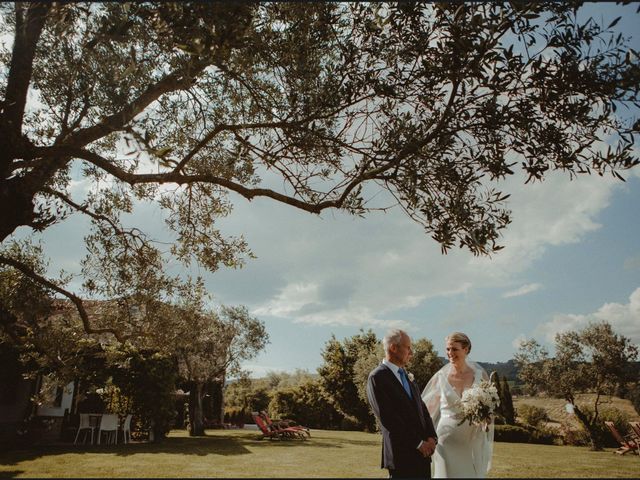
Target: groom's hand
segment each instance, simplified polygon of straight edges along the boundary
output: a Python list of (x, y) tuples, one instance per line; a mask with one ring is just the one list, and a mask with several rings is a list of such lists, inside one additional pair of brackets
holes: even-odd
[(424, 441), (420, 449), (424, 457), (431, 457), (435, 451), (436, 445), (435, 438), (431, 437)]
[(424, 457), (431, 457), (433, 454), (435, 450), (435, 442), (433, 438), (429, 438), (428, 440), (422, 442), (420, 446), (419, 450)]

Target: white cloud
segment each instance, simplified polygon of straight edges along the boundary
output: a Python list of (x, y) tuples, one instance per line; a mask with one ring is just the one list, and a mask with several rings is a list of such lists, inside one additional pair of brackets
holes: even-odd
[(542, 285), (538, 283), (532, 283), (524, 285), (518, 289), (507, 292), (502, 295), (503, 298), (508, 298), (521, 296), (529, 294), (542, 288)]
[[(417, 308), (432, 299), (467, 294), (476, 287), (503, 288), (513, 284), (550, 246), (574, 243), (599, 227), (596, 216), (609, 204), (612, 192), (622, 183), (596, 176), (580, 177), (572, 182), (565, 174), (551, 173), (544, 182), (524, 186), (524, 176), (514, 176), (500, 185), (511, 197), (507, 206), (512, 210), (512, 220), (501, 242), (506, 248), (490, 258), (475, 257), (464, 249), (453, 249), (446, 255), (441, 254), (439, 245), (397, 208), (386, 213), (374, 212), (364, 219), (328, 210), (317, 217), (261, 198), (250, 202), (236, 196), (232, 198), (236, 205), (233, 214), (220, 222), (226, 233), (235, 234), (243, 232), (257, 259), (249, 261), (242, 271), (221, 270), (209, 278), (210, 289), (223, 303), (244, 303), (258, 315), (269, 315), (307, 324), (363, 326), (385, 325), (402, 317), (401, 310)], [(542, 287), (532, 283), (504, 296), (524, 295)], [(388, 203), (384, 193), (375, 198), (377, 203)]]
[(571, 330), (579, 330), (585, 327), (590, 323), (606, 321), (610, 323), (616, 333), (624, 335), (630, 338), (633, 343), (640, 343), (640, 288), (638, 288), (629, 296), (629, 302), (625, 304), (615, 303), (606, 303), (596, 311), (587, 315), (579, 314), (563, 314), (557, 315), (550, 321), (539, 326), (537, 331), (545, 335), (546, 339), (551, 342), (555, 339), (555, 334)]
[(311, 283), (295, 283), (286, 285), (275, 297), (264, 305), (253, 310), (253, 314), (258, 315), (283, 316), (288, 316), (318, 302), (318, 285)]
[(90, 180), (85, 178), (81, 178), (78, 180), (71, 178), (69, 185), (69, 190), (71, 197), (76, 201), (85, 198), (88, 193), (92, 190), (93, 186), (93, 182)]
[(521, 343), (527, 340), (527, 338), (524, 333), (520, 333), (512, 342), (511, 344), (514, 350), (518, 350), (520, 347)]
[[(411, 326), (405, 321), (378, 318), (369, 308), (360, 306), (339, 308), (333, 308), (325, 305), (321, 298), (321, 293), (317, 284), (309, 283), (294, 283), (286, 286), (271, 300), (253, 309), (252, 314), (290, 319), (293, 323), (332, 326), (385, 327), (407, 328)], [(414, 305), (417, 300), (413, 299)]]
[(292, 323), (332, 326), (351, 326), (358, 327), (401, 328), (410, 331), (412, 326), (407, 322), (402, 320), (382, 319), (375, 316), (368, 308), (357, 307), (352, 309), (337, 309), (302, 315), (294, 319)]
[(589, 176), (580, 176), (570, 182), (567, 174), (555, 172), (549, 174), (544, 181), (525, 185), (523, 174), (518, 173), (500, 185), (504, 192), (511, 194), (507, 206), (512, 212), (512, 223), (508, 226), (501, 242), (507, 248), (491, 258), (479, 257), (473, 260), (506, 280), (515, 273), (526, 270), (531, 264), (542, 256), (548, 247), (577, 243), (587, 234), (600, 228), (600, 224), (596, 222), (597, 215), (609, 205), (614, 190), (621, 187), (621, 182), (609, 177)]

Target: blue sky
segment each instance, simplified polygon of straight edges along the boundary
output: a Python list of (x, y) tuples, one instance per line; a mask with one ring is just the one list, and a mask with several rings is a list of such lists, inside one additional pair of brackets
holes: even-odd
[[(221, 270), (212, 275), (194, 268), (190, 273), (203, 275), (216, 302), (232, 305), (242, 304), (265, 323), (272, 341), (263, 353), (245, 365), (256, 377), (270, 371), (305, 369), (313, 371), (322, 363), (321, 351), (332, 334), (341, 339), (371, 327), (380, 338), (391, 325), (404, 328), (415, 338), (428, 337), (442, 355), (444, 338), (451, 331), (464, 331), (473, 341), (472, 359), (483, 361), (505, 361), (513, 357), (519, 339), (533, 337), (548, 345), (554, 334), (565, 328), (579, 328), (594, 320), (609, 320), (616, 330), (640, 344), (640, 167), (625, 174), (627, 182), (593, 176), (581, 177), (573, 181), (561, 173), (552, 174), (543, 182), (528, 186), (518, 174), (501, 185), (512, 196), (507, 206), (513, 211), (513, 220), (501, 242), (507, 248), (490, 258), (478, 258), (458, 248), (443, 256), (438, 245), (397, 208), (387, 213), (372, 213), (365, 220), (330, 211), (316, 217), (260, 198), (250, 203), (243, 198), (231, 196), (236, 206), (231, 216), (220, 222), (223, 233), (233, 235), (243, 234), (257, 257), (240, 270)], [(82, 243), (86, 221), (71, 219), (47, 231), (42, 237), (50, 258), (52, 275), (60, 268), (76, 273), (84, 253)], [(633, 39), (632, 45), (640, 51), (640, 29), (635, 4), (623, 7), (612, 4), (588, 5), (588, 12), (612, 19), (624, 12), (619, 28)], [(162, 221), (159, 209), (147, 207), (135, 214), (136, 222), (148, 231), (160, 231)], [(392, 203), (381, 194), (375, 201)]]
[(258, 300), (251, 310), (267, 322), (272, 341), (264, 354), (249, 366), (257, 371), (302, 368), (313, 370), (321, 363), (321, 350), (333, 332), (339, 339), (357, 333), (360, 328), (371, 328), (381, 337), (389, 326), (405, 327), (412, 336), (430, 338), (441, 353), (444, 336), (455, 330), (465, 331), (473, 340), (473, 358), (482, 361), (505, 361), (513, 356), (518, 339), (534, 337), (546, 344), (564, 327), (579, 328), (594, 320), (608, 319), (617, 330), (640, 344), (640, 231), (637, 207), (640, 200), (640, 172), (634, 171), (625, 183), (606, 178), (584, 177), (572, 182), (560, 174), (534, 186), (513, 183), (512, 199), (513, 223), (504, 238), (505, 249), (491, 259), (475, 257), (458, 249), (443, 257), (438, 245), (399, 212), (372, 215), (364, 221), (334, 214), (316, 218), (265, 205), (253, 205), (253, 218), (260, 218), (262, 207), (271, 224), (248, 222), (245, 233), (259, 258), (238, 271), (225, 271), (208, 279), (211, 290), (232, 303), (251, 297)]

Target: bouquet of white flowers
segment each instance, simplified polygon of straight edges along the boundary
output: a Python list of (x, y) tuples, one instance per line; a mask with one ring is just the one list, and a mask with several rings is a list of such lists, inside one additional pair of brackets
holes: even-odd
[(464, 391), (460, 403), (461, 411), (456, 415), (456, 419), (460, 420), (459, 425), (467, 421), (471, 425), (482, 426), (487, 431), (492, 415), (499, 404), (499, 398), (497, 390), (495, 386), (489, 382), (483, 380), (478, 384)]

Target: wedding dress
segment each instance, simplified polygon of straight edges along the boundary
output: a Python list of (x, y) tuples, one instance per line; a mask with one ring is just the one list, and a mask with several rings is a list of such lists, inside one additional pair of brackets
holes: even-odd
[[(449, 362), (433, 376), (423, 391), (422, 398), (429, 411), (437, 432), (438, 442), (435, 453), (432, 457), (432, 478), (484, 478), (490, 468), (493, 446), (494, 426), (491, 422), (487, 433), (482, 427), (469, 425), (467, 421), (459, 426), (460, 420), (454, 418), (459, 411), (459, 402), (461, 398), (448, 381), (448, 377), (451, 370), (451, 365)], [(474, 362), (467, 361), (467, 365), (474, 370), (474, 385), (489, 379), (485, 370)]]

